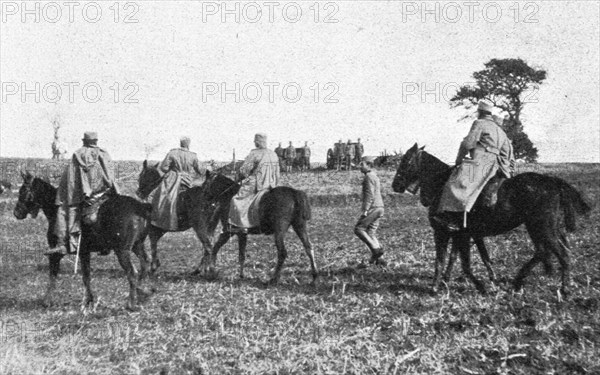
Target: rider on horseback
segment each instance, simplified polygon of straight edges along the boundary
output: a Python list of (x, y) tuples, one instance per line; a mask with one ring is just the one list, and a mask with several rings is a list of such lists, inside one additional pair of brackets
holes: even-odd
[(97, 146), (97, 132), (84, 132), (83, 146), (74, 153), (69, 164), (62, 175), (55, 202), (58, 207), (54, 232), (58, 240), (57, 246), (46, 251), (45, 255), (60, 254), (67, 254), (66, 240), (69, 240), (69, 252), (75, 252), (81, 230), (81, 213), (82, 205), (102, 195), (111, 189), (118, 193), (118, 187), (114, 181), (109, 163), (111, 159), (107, 152)]
[(255, 135), (254, 142), (257, 148), (252, 150), (246, 158), (239, 171), (242, 182), (239, 191), (232, 199), (229, 214), (230, 233), (247, 233), (248, 228), (259, 226), (257, 210), (250, 209), (257, 206), (257, 195), (279, 185), (280, 177), (280, 169), (278, 157), (272, 150), (267, 149), (267, 136), (263, 133), (259, 133)]
[(177, 199), (181, 191), (185, 190), (192, 187), (192, 173), (202, 174), (196, 153), (189, 151), (189, 147), (191, 142), (189, 137), (185, 136), (180, 138), (180, 148), (171, 149), (157, 168), (162, 178), (160, 185), (157, 187), (152, 198), (152, 225), (168, 231), (175, 231), (178, 229), (179, 219), (177, 212)]
[[(511, 178), (514, 170), (514, 157), (511, 143), (503, 129), (492, 118), (493, 105), (487, 101), (481, 100), (478, 105), (478, 118), (473, 124), (469, 133), (461, 143), (456, 160), (456, 167), (447, 182), (442, 193), (437, 212), (433, 220), (444, 226), (450, 231), (458, 231), (461, 227), (456, 213), (462, 212), (465, 216), (472, 209), (479, 195), (490, 180), (498, 174), (503, 178)], [(465, 159), (466, 155), (470, 155), (470, 159)]]

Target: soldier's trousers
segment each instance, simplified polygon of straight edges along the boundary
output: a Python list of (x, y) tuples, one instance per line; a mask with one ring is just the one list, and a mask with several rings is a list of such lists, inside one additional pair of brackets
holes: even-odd
[(354, 231), (358, 238), (360, 239), (368, 246), (372, 253), (377, 249), (381, 249), (381, 245), (376, 237), (376, 232), (378, 228), (380, 220), (384, 213), (384, 207), (373, 207), (368, 211), (366, 216), (359, 219), (355, 226)]
[(77, 246), (78, 234), (81, 230), (80, 225), (80, 217), (81, 211), (79, 205), (71, 206), (65, 204), (58, 206), (56, 221), (53, 232), (56, 236), (58, 240), (57, 242), (57, 246), (67, 246), (66, 240), (69, 240), (71, 251), (75, 250)]

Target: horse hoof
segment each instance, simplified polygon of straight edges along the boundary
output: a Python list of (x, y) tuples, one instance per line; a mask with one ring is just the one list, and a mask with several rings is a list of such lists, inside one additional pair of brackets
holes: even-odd
[(198, 276), (202, 275), (202, 271), (199, 269), (201, 268), (197, 268), (191, 272), (191, 275), (194, 276)]
[(137, 288), (137, 292), (138, 296), (145, 298), (146, 298), (152, 295), (153, 293), (153, 291), (151, 289)]
[(131, 312), (136, 312), (140, 311), (140, 307), (137, 305), (130, 302), (129, 301), (126, 305), (126, 309)]

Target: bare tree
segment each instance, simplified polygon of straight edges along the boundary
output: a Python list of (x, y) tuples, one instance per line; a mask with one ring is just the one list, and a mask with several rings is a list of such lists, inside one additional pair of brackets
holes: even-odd
[(60, 117), (57, 114), (52, 121), (52, 125), (54, 130), (54, 137), (53, 141), (51, 145), (52, 153), (52, 159), (59, 160), (64, 158), (67, 152), (66, 145), (60, 140), (59, 131), (61, 127)]

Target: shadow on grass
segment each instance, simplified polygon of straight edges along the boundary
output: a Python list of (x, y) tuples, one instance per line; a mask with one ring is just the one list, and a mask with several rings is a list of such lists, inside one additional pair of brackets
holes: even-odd
[(333, 291), (343, 289), (345, 293), (367, 294), (380, 293), (387, 291), (391, 293), (406, 292), (418, 295), (431, 295), (429, 276), (405, 269), (394, 269), (372, 266), (367, 268), (347, 267), (320, 271), (316, 287), (311, 284), (312, 278), (309, 271), (304, 268), (301, 272), (296, 268), (283, 268), (280, 281), (274, 285), (268, 284), (265, 277), (246, 276), (243, 280), (236, 276), (224, 278), (222, 270), (216, 278), (210, 279), (191, 272), (179, 273), (159, 273), (156, 280), (160, 283), (179, 283), (183, 281), (190, 283), (219, 283), (234, 286), (243, 286), (262, 290), (273, 289), (294, 293), (311, 294), (329, 294)]

